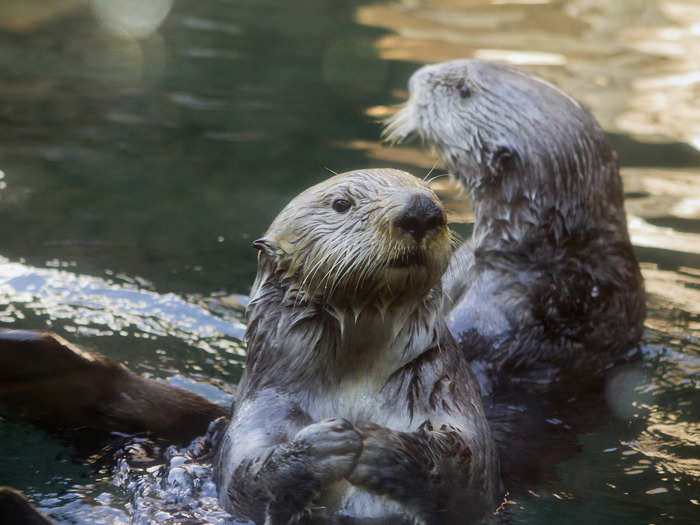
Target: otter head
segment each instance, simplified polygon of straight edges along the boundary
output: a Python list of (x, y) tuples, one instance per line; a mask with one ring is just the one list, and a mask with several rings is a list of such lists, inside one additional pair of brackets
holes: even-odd
[[(406, 104), (388, 123), (386, 134), (390, 140), (401, 140), (414, 131), (435, 147), (450, 172), (478, 199), (489, 193), (497, 193), (488, 189), (497, 184), (512, 195), (522, 192), (535, 194), (565, 195), (566, 200), (587, 195), (593, 190), (608, 191), (605, 181), (596, 181), (595, 177), (617, 178), (616, 159), (596, 121), (584, 107), (555, 86), (515, 68), (500, 64), (478, 60), (458, 60), (423, 67), (412, 75), (409, 82), (410, 99)], [(612, 169), (600, 170), (601, 166), (610, 164)]]
[(360, 308), (374, 302), (383, 307), (401, 301), (417, 300), (437, 285), (450, 257), (450, 236), (443, 207), (427, 184), (405, 172), (389, 169), (356, 170), (337, 175), (306, 190), (296, 197), (280, 212), (263, 237), (253, 244), (260, 251), (258, 276), (253, 292), (254, 297), (264, 281), (272, 277), (277, 278), (296, 302), (322, 301), (336, 307)]

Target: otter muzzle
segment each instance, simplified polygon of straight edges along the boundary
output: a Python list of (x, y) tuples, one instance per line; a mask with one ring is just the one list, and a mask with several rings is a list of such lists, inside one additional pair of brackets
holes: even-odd
[(419, 194), (411, 197), (408, 203), (394, 220), (394, 225), (399, 229), (411, 235), (417, 243), (420, 243), (426, 234), (434, 230), (438, 230), (446, 225), (446, 220), (444, 212), (435, 202), (435, 201), (426, 195)]

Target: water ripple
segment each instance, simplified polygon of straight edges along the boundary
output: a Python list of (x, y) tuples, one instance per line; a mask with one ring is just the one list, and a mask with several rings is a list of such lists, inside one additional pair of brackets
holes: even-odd
[(87, 335), (138, 335), (153, 338), (174, 336), (211, 354), (221, 351), (232, 352), (243, 355), (243, 349), (229, 339), (239, 340), (243, 338), (245, 327), (241, 321), (234, 319), (223, 319), (202, 306), (192, 303), (173, 293), (162, 294), (138, 288), (132, 285), (120, 284), (96, 277), (75, 274), (64, 270), (35, 268), (0, 257), (0, 298), (7, 306), (0, 314), (0, 321), (8, 324), (25, 317), (25, 310), (47, 318), (50, 323), (60, 322), (66, 331), (77, 332)]

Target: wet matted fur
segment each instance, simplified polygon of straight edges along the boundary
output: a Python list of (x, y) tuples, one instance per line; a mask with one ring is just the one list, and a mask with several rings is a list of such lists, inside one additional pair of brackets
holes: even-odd
[(418, 523), (478, 522), (494, 507), (499, 488), (497, 461), (491, 434), (483, 412), (478, 384), (450, 335), (440, 311), (442, 299), (440, 278), (449, 260), (450, 238), (441, 204), (424, 182), (398, 170), (364, 170), (338, 175), (301, 193), (279, 214), (263, 238), (253, 243), (259, 250), (258, 274), (251, 295), (247, 336), (248, 358), (229, 426), (222, 443), (216, 468), (220, 502), (235, 516), (261, 523), (280, 523), (317, 517), (345, 517)]
[(494, 381), (528, 381), (536, 375), (539, 382), (565, 381), (567, 373), (599, 380), (610, 366), (627, 357), (640, 341), (646, 311), (642, 277), (628, 235), (617, 158), (600, 126), (586, 108), (556, 87), (517, 68), (481, 60), (459, 60), (422, 67), (409, 80), (410, 97), (403, 109), (392, 118), (387, 128), (388, 138), (398, 141), (414, 131), (435, 148), (449, 171), (466, 188), (476, 217), (472, 238), (456, 252), (443, 281), (450, 311), (448, 325), (470, 361), (479, 361)]

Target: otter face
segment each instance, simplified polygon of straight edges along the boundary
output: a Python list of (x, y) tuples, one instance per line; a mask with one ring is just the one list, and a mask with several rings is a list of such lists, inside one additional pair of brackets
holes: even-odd
[(554, 86), (515, 68), (479, 60), (458, 60), (424, 67), (413, 74), (409, 81), (410, 98), (406, 104), (388, 123), (385, 133), (389, 140), (400, 141), (414, 131), (435, 147), (451, 173), (470, 189), (507, 176), (537, 178), (549, 183), (545, 177), (583, 171), (587, 162), (598, 155), (599, 140), (604, 142), (602, 132), (590, 113), (576, 101)]
[(426, 183), (405, 172), (387, 169), (353, 171), (335, 176), (306, 190), (291, 201), (275, 219), (263, 238), (253, 244), (261, 251), (260, 268), (271, 262), (274, 267), (273, 272), (286, 278), (308, 299), (321, 299), (336, 304), (363, 305), (370, 301), (391, 302), (424, 294), (438, 283), (450, 257), (450, 235), (441, 203)]

